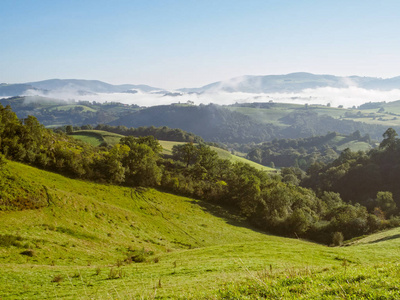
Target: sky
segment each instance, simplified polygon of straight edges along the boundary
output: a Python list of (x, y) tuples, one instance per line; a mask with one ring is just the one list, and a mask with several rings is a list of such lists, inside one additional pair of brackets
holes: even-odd
[(0, 82), (17, 83), (57, 78), (97, 79), (114, 84), (144, 84), (167, 89), (202, 86), (214, 82), (244, 75), (266, 75), (305, 72), (343, 76), (355, 75), (381, 77), (386, 78), (400, 76), (400, 0), (379, 1), (357, 0), (313, 0), (228, 0), (153, 0), (108, 0), (70, 0), (66, 1), (42, 0), (0, 0)]

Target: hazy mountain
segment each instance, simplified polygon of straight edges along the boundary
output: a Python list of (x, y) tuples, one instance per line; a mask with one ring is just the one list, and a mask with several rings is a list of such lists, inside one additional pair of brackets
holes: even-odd
[(33, 85), (25, 84), (7, 84), (4, 83), (0, 84), (0, 96), (15, 96), (23, 94), (28, 90), (36, 90), (38, 89), (32, 86)]
[(135, 85), (131, 84), (115, 85), (109, 84), (101, 81), (95, 80), (64, 79), (52, 79), (48, 80), (26, 83), (40, 89), (43, 89), (53, 91), (69, 91), (75, 92), (84, 91), (92, 93), (107, 93), (124, 92), (132, 90), (139, 90), (143, 92), (149, 92), (162, 90), (162, 89), (145, 85)]
[[(174, 91), (170, 91), (146, 85), (135, 85), (131, 84), (115, 85), (96, 80), (60, 79), (53, 79), (35, 82), (30, 82), (22, 84), (0, 84), (0, 96), (38, 95), (63, 99), (68, 99), (80, 96), (95, 95), (100, 97), (95, 101), (101, 101), (101, 94), (124, 93), (132, 95), (139, 94), (130, 102), (140, 101), (140, 94), (152, 94), (152, 101), (146, 98), (147, 102), (163, 104), (165, 100), (156, 99), (158, 95), (177, 98), (193, 95), (195, 101), (198, 94), (204, 93), (209, 94), (222, 92), (229, 93), (234, 97), (236, 92), (259, 94), (267, 94), (274, 93), (288, 96), (288, 93), (305, 93), (305, 95), (294, 95), (298, 97), (306, 96), (307, 102), (312, 101), (308, 92), (316, 91), (321, 94), (313, 95), (319, 103), (327, 104), (333, 101), (331, 91), (318, 89), (327, 87), (344, 89), (355, 87), (362, 89), (362, 93), (353, 90), (352, 96), (344, 95), (341, 104), (349, 105), (353, 100), (359, 104), (354, 98), (362, 98), (362, 103), (374, 100), (378, 95), (373, 95), (374, 99), (368, 98), (368, 91), (379, 91), (383, 93), (396, 89), (400, 89), (400, 76), (386, 79), (371, 77), (350, 76), (344, 77), (329, 75), (319, 75), (307, 73), (293, 73), (285, 75), (250, 76), (237, 77), (224, 81), (215, 82), (198, 88), (185, 88)], [(378, 98), (388, 101), (399, 100), (392, 95), (388, 99), (388, 95), (382, 95)], [(218, 99), (214, 97), (211, 101), (219, 104)], [(224, 96), (223, 103), (227, 103), (228, 97)], [(242, 99), (231, 100), (232, 104)], [(110, 101), (110, 97), (106, 94), (106, 101)], [(197, 99), (200, 104), (204, 100)], [(280, 100), (273, 98), (274, 102)], [(182, 99), (186, 102), (189, 99)], [(281, 99), (285, 101), (285, 96)]]
[(145, 85), (135, 85), (131, 84), (115, 85), (109, 84), (101, 81), (93, 80), (63, 79), (51, 79), (42, 81), (25, 83), (23, 84), (0, 84), (0, 96), (16, 96), (23, 95), (32, 90), (44, 95), (53, 93), (63, 94), (61, 93), (84, 95), (100, 93), (134, 93), (138, 91), (146, 93), (149, 93), (162, 90), (162, 89)]
[(400, 89), (400, 76), (392, 78), (386, 79), (371, 77), (364, 77), (356, 76), (344, 77), (329, 75), (318, 75), (302, 72), (283, 75), (251, 76), (246, 76), (238, 77), (223, 81), (212, 83), (199, 88), (189, 88), (179, 89), (183, 92), (203, 93), (204, 92), (225, 92), (264, 93), (287, 92), (299, 92), (305, 89), (311, 89), (327, 87), (342, 88), (346, 88), (354, 86), (366, 89), (387, 90)]

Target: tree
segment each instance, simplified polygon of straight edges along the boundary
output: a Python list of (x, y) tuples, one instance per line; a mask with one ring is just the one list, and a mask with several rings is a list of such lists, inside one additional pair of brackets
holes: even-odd
[(394, 202), (392, 193), (387, 191), (381, 191), (377, 193), (376, 200), (377, 206), (382, 209), (383, 212), (388, 213), (392, 212), (396, 207), (396, 203)]
[(125, 183), (135, 186), (154, 186), (159, 184), (161, 180), (162, 175), (162, 171), (157, 164), (159, 158), (158, 154), (154, 152), (152, 148), (144, 143), (133, 143), (130, 148), (128, 155), (123, 159), (123, 166), (125, 169)]
[(186, 165), (186, 167), (189, 167), (189, 165), (194, 163), (198, 151), (193, 143), (186, 143), (182, 145), (174, 145), (172, 149), (172, 153), (174, 158), (177, 160), (184, 162)]
[(341, 206), (344, 204), (341, 198), (339, 193), (324, 191), (321, 197), (321, 199), (327, 206), (328, 210), (330, 210)]
[(397, 138), (398, 135), (396, 131), (392, 128), (388, 128), (383, 135), (384, 138), (379, 147), (382, 149), (394, 150), (396, 146)]
[(67, 127), (66, 125), (66, 132), (67, 134), (71, 134), (73, 132), (73, 128), (72, 125), (68, 125)]
[(2, 170), (5, 166), (7, 163), (7, 162), (3, 154), (0, 153), (0, 170)]
[(335, 232), (333, 235), (332, 242), (334, 246), (341, 246), (343, 242), (344, 238), (342, 233), (340, 232)]

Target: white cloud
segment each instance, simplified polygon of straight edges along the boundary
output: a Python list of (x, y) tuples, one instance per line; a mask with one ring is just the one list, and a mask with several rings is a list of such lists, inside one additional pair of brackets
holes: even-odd
[(165, 96), (161, 94), (151, 94), (139, 92), (135, 94), (119, 93), (101, 93), (93, 95), (78, 95), (75, 93), (66, 91), (52, 92), (48, 94), (39, 94), (35, 90), (29, 91), (26, 95), (33, 96), (35, 95), (66, 100), (83, 100), (101, 102), (118, 102), (126, 104), (136, 104), (140, 106), (147, 106), (164, 105), (174, 103), (192, 101), (196, 104), (204, 104), (213, 103), (223, 105), (227, 105), (235, 103), (268, 102), (270, 101), (288, 103), (307, 104), (320, 104), (325, 105), (329, 103), (334, 107), (341, 105), (348, 107), (357, 106), (367, 102), (379, 102), (384, 101), (388, 102), (400, 100), (400, 89), (388, 91), (370, 90), (357, 87), (353, 85), (348, 88), (336, 88), (328, 87), (313, 89), (306, 89), (300, 92), (286, 93), (266, 93), (259, 94), (235, 92), (236, 93), (218, 92), (214, 92), (199, 94), (188, 94), (184, 93), (180, 96)]

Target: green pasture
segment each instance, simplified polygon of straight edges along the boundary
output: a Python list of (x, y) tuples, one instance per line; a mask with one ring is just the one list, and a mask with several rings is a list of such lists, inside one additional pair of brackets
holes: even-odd
[(72, 134), (73, 137), (88, 143), (94, 146), (99, 146), (104, 142), (111, 146), (116, 144), (119, 143), (120, 139), (125, 136), (119, 134), (107, 132), (108, 131), (94, 130), (80, 130), (78, 131), (74, 131)]
[(278, 237), (256, 230), (226, 209), (197, 200), (160, 192), (153, 189), (134, 189), (74, 180), (17, 163), (8, 161), (9, 177), (21, 179), (34, 190), (45, 188), (49, 205), (41, 209), (20, 211), (0, 211), (0, 299), (7, 299), (281, 299), (335, 299), (339, 298), (352, 299), (396, 299), (399, 295), (400, 228), (396, 228), (354, 241), (344, 247), (329, 247), (302, 240)]
[(81, 108), (83, 113), (88, 111), (92, 112), (96, 112), (96, 110), (90, 107), (83, 105), (76, 105), (72, 104), (70, 105), (57, 105), (50, 108), (49, 107), (49, 111), (55, 111), (53, 110), (64, 111), (68, 111), (72, 109), (72, 110), (77, 108)]

